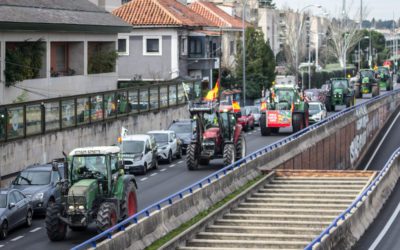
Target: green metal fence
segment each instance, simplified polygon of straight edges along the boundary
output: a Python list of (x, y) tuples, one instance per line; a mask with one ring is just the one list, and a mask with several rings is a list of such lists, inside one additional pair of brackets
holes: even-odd
[[(119, 117), (159, 110), (183, 104), (187, 101), (183, 83), (169, 83), (165, 84), (151, 85), (147, 87), (119, 89), (118, 90), (57, 98), (29, 102), (14, 104), (0, 106), (0, 142), (4, 142), (36, 135), (67, 129), (118, 118)], [(201, 82), (186, 83), (189, 98), (194, 99), (199, 98), (201, 94)]]

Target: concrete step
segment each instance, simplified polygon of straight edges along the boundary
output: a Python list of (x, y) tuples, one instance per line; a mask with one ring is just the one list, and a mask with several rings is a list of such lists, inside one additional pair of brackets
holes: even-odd
[(343, 204), (343, 205), (337, 204), (339, 205), (333, 204), (316, 204), (290, 203), (286, 203), (280, 202), (282, 203), (275, 203), (249, 202), (246, 202), (239, 204), (238, 208), (258, 208), (256, 209), (262, 208), (269, 209), (267, 208), (284, 209), (294, 208), (299, 209), (330, 209), (334, 210), (343, 211), (348, 208), (348, 205)]
[(281, 176), (277, 176), (273, 179), (276, 180), (316, 180), (335, 181), (343, 181), (343, 180), (351, 182), (352, 181), (362, 181), (360, 180), (366, 181), (370, 180), (370, 177), (332, 177), (314, 176), (315, 177), (307, 176), (290, 176), (285, 177)]
[(288, 194), (292, 193), (313, 194), (317, 194), (315, 193), (322, 194), (343, 194), (356, 195), (360, 193), (360, 189), (348, 189), (344, 190), (326, 189), (315, 189), (303, 188), (299, 187), (298, 189), (293, 189), (277, 188), (273, 188), (267, 187), (269, 188), (263, 188), (257, 191), (260, 193), (288, 193)]
[(290, 221), (303, 222), (307, 221), (317, 223), (327, 221), (332, 221), (336, 216), (340, 214), (341, 213), (337, 213), (330, 215), (301, 215), (297, 214), (293, 215), (281, 214), (268, 214), (270, 215), (262, 214), (238, 214), (228, 213), (223, 216), (223, 219), (228, 220), (256, 220), (261, 222), (268, 221)]
[(285, 234), (271, 234), (259, 233), (255, 234), (243, 233), (235, 233), (213, 232), (201, 232), (195, 237), (198, 239), (206, 239), (229, 240), (252, 240), (257, 241), (261, 240), (266, 241), (286, 241), (291, 240), (298, 241), (307, 241), (311, 242), (315, 237), (315, 235), (307, 235)]
[(284, 209), (276, 208), (243, 208), (237, 207), (239, 208), (232, 209), (231, 212), (233, 214), (253, 214), (276, 215), (312, 215), (313, 217), (318, 216), (336, 216), (340, 214), (343, 210), (339, 209), (330, 209), (316, 208), (312, 209), (288, 208)]
[(344, 180), (316, 180), (312, 179), (298, 180), (293, 180), (289, 179), (287, 180), (274, 180), (271, 182), (269, 183), (276, 184), (288, 184), (292, 185), (297, 184), (304, 184), (309, 185), (318, 184), (323, 185), (321, 184), (334, 185), (364, 185), (368, 182), (367, 181), (361, 180), (354, 180), (350, 181)]
[(242, 240), (220, 240), (198, 239), (194, 239), (187, 242), (187, 246), (202, 247), (211, 247), (209, 246), (216, 247), (236, 247), (241, 246), (239, 247), (243, 249), (262, 248), (267, 249), (271, 248), (282, 249), (297, 249), (304, 248), (310, 242), (306, 241), (264, 241)]
[[(195, 247), (191, 246), (191, 247), (186, 246), (182, 246), (177, 248), (179, 250), (243, 250), (243, 248), (236, 248), (230, 247), (226, 248), (222, 247)], [(284, 250), (281, 248), (282, 249), (276, 248), (268, 248), (268, 250)], [(265, 250), (265, 248), (252, 248), (252, 250)]]
[(352, 199), (347, 198), (345, 199), (322, 199), (306, 198), (302, 199), (287, 197), (282, 198), (280, 197), (265, 197), (259, 196), (261, 197), (251, 197), (246, 199), (247, 202), (264, 203), (277, 203), (282, 202), (282, 203), (303, 204), (338, 204), (349, 205), (353, 202), (355, 197)]
[(323, 199), (350, 199), (355, 199), (357, 195), (351, 194), (318, 194), (320, 193), (314, 194), (298, 193), (294, 194), (278, 193), (255, 193), (251, 196), (253, 197), (257, 197), (272, 198), (276, 197), (283, 198), (291, 198), (291, 197), (299, 199), (302, 198)]
[(279, 220), (263, 220), (239, 219), (220, 219), (215, 221), (215, 225), (241, 226), (252, 226), (275, 227), (289, 227), (312, 228), (317, 228), (322, 230), (330, 224), (332, 220), (321, 221), (317, 222), (313, 221), (312, 222), (308, 221), (301, 221), (285, 220), (287, 221)]
[(271, 183), (264, 186), (264, 188), (276, 188), (293, 189), (297, 189), (301, 188), (308, 189), (333, 189), (340, 190), (344, 189), (345, 190), (350, 189), (350, 190), (354, 189), (358, 189), (360, 192), (365, 186), (365, 184), (357, 185), (336, 185), (324, 184), (326, 185), (320, 184), (293, 184), (275, 184)]
[(206, 228), (206, 232), (237, 233), (256, 233), (256, 234), (261, 232), (265, 234), (285, 234), (290, 235), (294, 234), (299, 235), (312, 235), (316, 236), (320, 234), (323, 229), (315, 228), (294, 227), (280, 226), (267, 227), (263, 226), (241, 226), (239, 227), (235, 225), (211, 225)]

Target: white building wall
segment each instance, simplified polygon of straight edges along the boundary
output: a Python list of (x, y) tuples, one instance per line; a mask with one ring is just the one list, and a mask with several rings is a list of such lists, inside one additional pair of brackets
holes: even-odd
[[(27, 96), (27, 101), (43, 99), (70, 95), (74, 95), (94, 92), (111, 90), (116, 89), (118, 76), (116, 72), (100, 74), (92, 74), (88, 75), (87, 70), (88, 57), (87, 46), (88, 42), (114, 42), (117, 47), (117, 34), (113, 35), (105, 34), (59, 33), (32, 32), (0, 32), (0, 98), (0, 104), (6, 104), (14, 102), (18, 96), (26, 92)], [(46, 44), (46, 78), (25, 80), (16, 84), (15, 87), (5, 87), (5, 79), (4, 70), (6, 66), (5, 59), (5, 46), (6, 42), (21, 42), (27, 40), (36, 41), (41, 38)], [(50, 42), (84, 42), (84, 71), (83, 75), (66, 76), (58, 77), (50, 77)]]

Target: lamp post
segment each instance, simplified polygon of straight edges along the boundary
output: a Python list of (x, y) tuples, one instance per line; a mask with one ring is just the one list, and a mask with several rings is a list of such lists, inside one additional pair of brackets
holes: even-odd
[[(295, 45), (295, 65), (296, 69), (295, 70), (296, 76), (295, 74), (296, 84), (298, 83), (298, 63), (299, 65), (298, 58), (298, 53), (299, 55), (298, 48), (299, 47), (298, 45), (300, 38), (301, 32), (303, 25), (303, 20), (302, 18), (299, 25), (298, 34), (297, 32), (297, 37)], [(317, 5), (311, 4), (313, 5), (308, 5), (303, 8), (299, 11), (299, 15), (306, 9), (312, 7), (322, 8), (322, 6), (321, 5)], [(304, 84), (302, 84), (302, 89), (304, 89)], [(303, 76), (302, 79), (303, 81)]]
[(245, 11), (247, 3), (248, 0), (244, 0), (243, 2), (242, 13), (242, 57), (243, 63), (242, 67), (243, 85), (243, 106), (247, 105), (246, 104), (246, 51), (245, 32)]

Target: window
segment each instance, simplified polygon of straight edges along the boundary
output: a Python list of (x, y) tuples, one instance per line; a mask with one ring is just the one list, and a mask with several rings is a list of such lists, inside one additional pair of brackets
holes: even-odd
[(143, 45), (143, 54), (146, 55), (162, 55), (161, 37), (160, 36), (158, 37), (144, 37), (143, 40), (144, 44)]
[(181, 38), (181, 55), (187, 55), (187, 38)]
[(25, 197), (23, 194), (18, 191), (14, 191), (16, 192), (13, 192), (15, 196), (17, 203), (23, 200)]
[(234, 41), (230, 41), (230, 55), (234, 55), (235, 51), (235, 45)]
[(9, 200), (8, 198), (9, 202), (8, 204), (12, 204), (10, 203), (16, 204), (17, 202), (16, 196), (14, 195), (15, 191), (10, 193), (9, 194)]
[(192, 37), (190, 38), (189, 49), (189, 53), (191, 54), (195, 54), (197, 55), (202, 54), (203, 50), (202, 45), (202, 41), (200, 37)]
[(58, 171), (52, 171), (52, 180), (54, 183), (58, 182), (61, 178), (61, 177)]
[(129, 37), (120, 37), (122, 38), (118, 38), (118, 54), (121, 55), (129, 55)]
[(113, 174), (117, 172), (118, 170), (118, 160), (117, 155), (111, 155), (111, 173)]

